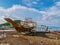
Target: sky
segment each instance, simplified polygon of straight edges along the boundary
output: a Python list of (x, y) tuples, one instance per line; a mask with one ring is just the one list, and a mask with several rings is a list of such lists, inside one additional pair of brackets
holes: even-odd
[(55, 26), (60, 27), (60, 0), (0, 0), (0, 24), (5, 22), (7, 22), (3, 19), (7, 17), (14, 19), (24, 20), (26, 18), (31, 18), (36, 22), (37, 22), (38, 25), (44, 25), (51, 26)]

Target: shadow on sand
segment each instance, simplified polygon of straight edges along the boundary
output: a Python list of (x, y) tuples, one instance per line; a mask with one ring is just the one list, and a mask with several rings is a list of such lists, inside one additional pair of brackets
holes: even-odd
[(50, 33), (48, 32), (32, 32), (28, 34), (25, 34), (25, 36), (39, 36), (47, 38), (49, 38), (46, 34)]

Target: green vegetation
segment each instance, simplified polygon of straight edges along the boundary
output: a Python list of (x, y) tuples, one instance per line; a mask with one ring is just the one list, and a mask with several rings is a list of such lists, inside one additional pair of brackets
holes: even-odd
[[(6, 23), (0, 24), (0, 27), (5, 26), (11, 27), (11, 26), (7, 21)], [(22, 21), (20, 20), (16, 20), (13, 22), (19, 23)]]

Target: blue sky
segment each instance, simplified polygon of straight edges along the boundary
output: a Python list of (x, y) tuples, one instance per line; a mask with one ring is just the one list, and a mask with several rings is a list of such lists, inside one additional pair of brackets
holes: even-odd
[(42, 10), (46, 8), (48, 8), (54, 5), (54, 3), (60, 1), (58, 0), (0, 0), (0, 7), (9, 8), (13, 6), (14, 5), (20, 5), (25, 6), (31, 8), (35, 8), (39, 10), (41, 10), (42, 8)]
[(0, 23), (4, 23), (5, 22), (4, 18), (7, 17), (9, 17), (15, 19), (19, 19), (24, 20), (24, 18), (28, 17), (33, 19), (35, 21), (40, 25), (45, 25), (52, 26), (56, 26), (60, 27), (60, 0), (0, 0)]

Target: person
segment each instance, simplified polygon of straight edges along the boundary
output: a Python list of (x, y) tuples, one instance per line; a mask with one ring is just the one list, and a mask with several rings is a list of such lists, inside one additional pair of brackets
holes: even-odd
[(46, 31), (48, 31), (48, 26), (46, 26)]

